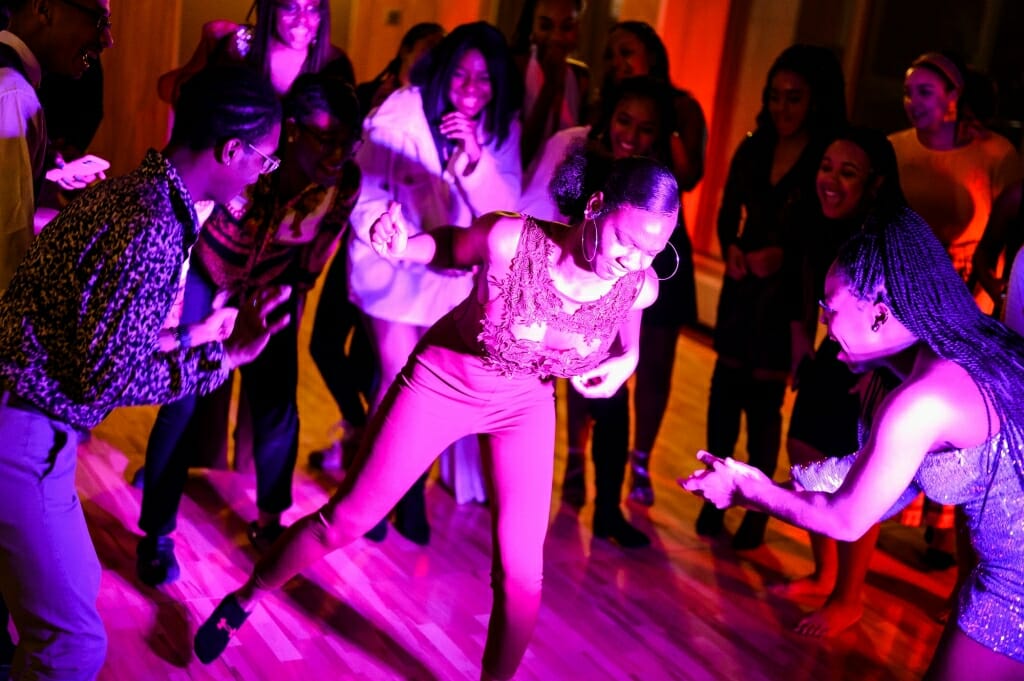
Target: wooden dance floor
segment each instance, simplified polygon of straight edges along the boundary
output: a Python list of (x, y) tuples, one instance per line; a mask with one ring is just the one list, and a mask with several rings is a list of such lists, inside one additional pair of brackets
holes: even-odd
[[(491, 597), (489, 585), (490, 541), (488, 510), (478, 505), (458, 506), (436, 481), (429, 483), (427, 497), (433, 535), (429, 547), (417, 547), (392, 530), (381, 545), (362, 540), (328, 557), (259, 607), (218, 662), (205, 667), (191, 655), (193, 632), (223, 594), (237, 585), (249, 571), (255, 556), (243, 533), (255, 514), (253, 477), (221, 470), (194, 475), (187, 488), (175, 540), (183, 574), (177, 583), (155, 591), (135, 579), (135, 549), (141, 493), (127, 483), (141, 463), (155, 408), (116, 411), (80, 449), (78, 480), (85, 512), (104, 569), (99, 606), (109, 634), (109, 652), (100, 680), (301, 679), (477, 679)], [(835, 640), (809, 640), (790, 631), (802, 615), (820, 605), (821, 598), (792, 602), (766, 593), (765, 584), (811, 571), (806, 534), (773, 520), (764, 547), (738, 556), (725, 538), (715, 543), (696, 536), (693, 528), (700, 501), (678, 489), (674, 479), (695, 469), (694, 453), (704, 442), (705, 408), (713, 354), (703, 339), (686, 335), (679, 341), (672, 402), (654, 454), (656, 505), (650, 510), (630, 505), (628, 516), (654, 539), (651, 548), (628, 551), (591, 536), (592, 499), (578, 514), (554, 497), (547, 545), (543, 604), (536, 631), (517, 678), (543, 681), (570, 680), (833, 679), (919, 679), (942, 630), (936, 619), (953, 584), (954, 572), (923, 572), (921, 532), (887, 522), (871, 566), (863, 620)], [(301, 448), (295, 487), (296, 505), (285, 521), (316, 508), (333, 488), (334, 479), (307, 471), (308, 451), (325, 445), (337, 412), (308, 356), (301, 358)], [(566, 456), (561, 433), (555, 460), (555, 479), (560, 482)], [(736, 529), (741, 511), (727, 514), (727, 528)]]

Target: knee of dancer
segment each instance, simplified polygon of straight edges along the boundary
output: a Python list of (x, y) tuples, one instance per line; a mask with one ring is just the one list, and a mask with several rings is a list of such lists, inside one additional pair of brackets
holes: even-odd
[(492, 570), (491, 581), (492, 588), (496, 595), (501, 594), (519, 599), (529, 595), (539, 596), (542, 590), (543, 580), (543, 560), (534, 565), (528, 565), (518, 564)]

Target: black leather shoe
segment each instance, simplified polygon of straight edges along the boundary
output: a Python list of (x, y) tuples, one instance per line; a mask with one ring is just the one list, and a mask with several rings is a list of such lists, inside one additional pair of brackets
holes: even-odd
[(611, 541), (624, 548), (638, 548), (650, 545), (651, 541), (647, 535), (633, 526), (620, 513), (606, 518), (599, 518), (595, 516), (593, 528), (593, 536)]
[(174, 551), (174, 541), (168, 536), (152, 536), (148, 535), (139, 540), (137, 547), (137, 575), (141, 581), (149, 586), (154, 587), (174, 582), (180, 577), (180, 567), (176, 559)]
[(399, 533), (417, 545), (426, 546), (430, 540), (430, 528), (426, 514), (425, 488), (423, 484), (415, 484), (400, 501), (395, 509), (394, 526)]

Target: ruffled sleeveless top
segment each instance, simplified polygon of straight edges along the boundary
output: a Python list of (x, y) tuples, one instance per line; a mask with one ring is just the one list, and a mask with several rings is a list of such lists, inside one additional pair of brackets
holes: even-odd
[[(484, 349), (484, 363), (506, 376), (571, 377), (592, 370), (608, 357), (609, 349), (640, 292), (645, 276), (644, 272), (634, 272), (618, 280), (606, 294), (599, 299), (581, 304), (572, 312), (566, 312), (567, 299), (555, 288), (549, 269), (552, 259), (552, 244), (546, 232), (530, 217), (524, 215), (524, 224), (517, 251), (503, 280), (490, 282), (500, 290), (500, 314), (484, 314), (478, 339)], [(550, 340), (556, 337), (561, 347), (554, 347)]]

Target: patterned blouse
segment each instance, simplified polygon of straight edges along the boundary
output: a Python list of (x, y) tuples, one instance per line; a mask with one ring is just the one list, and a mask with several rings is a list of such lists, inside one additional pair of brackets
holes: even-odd
[(235, 199), (226, 206), (218, 205), (204, 225), (192, 254), (193, 261), (218, 288), (235, 294), (273, 284), (291, 284), (295, 293), (303, 293), (312, 288), (349, 222), (349, 216), (359, 194), (361, 174), (356, 163), (347, 162), (337, 185), (330, 188), (312, 184), (286, 203), (279, 204), (276, 175), (262, 176), (246, 195)]
[(192, 392), (208, 392), (222, 383), (228, 374), (221, 366), (225, 350), (220, 342), (162, 353), (156, 341), (174, 300), (181, 267), (199, 232), (191, 195), (167, 159), (151, 149), (138, 169), (126, 175), (102, 182), (84, 191), (37, 237), (0, 302), (0, 384), (54, 417), (78, 427), (92, 428), (117, 406), (170, 402)]
[[(566, 312), (563, 297), (555, 288), (549, 272), (552, 245), (547, 233), (531, 217), (526, 217), (516, 253), (504, 281), (497, 282), (504, 308), (498, 321), (484, 315), (479, 340), (483, 347), (485, 363), (506, 376), (572, 377), (590, 371), (607, 358), (609, 349), (626, 319), (640, 291), (646, 275), (644, 271), (631, 273), (616, 281), (609, 292), (597, 300), (582, 304), (572, 313)], [(518, 337), (517, 332), (527, 332), (545, 327), (545, 335), (553, 332), (576, 339), (573, 346), (562, 349), (551, 348), (544, 341)]]

